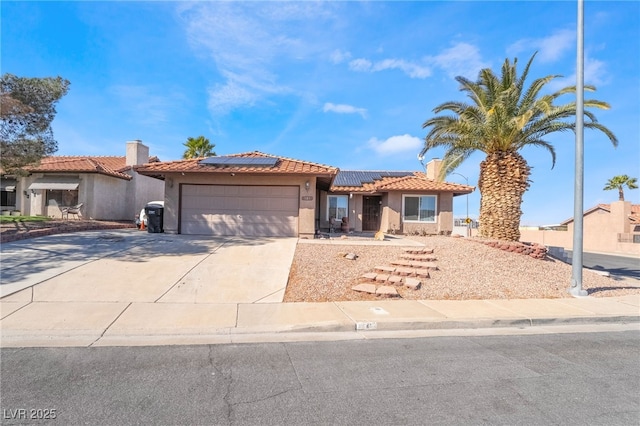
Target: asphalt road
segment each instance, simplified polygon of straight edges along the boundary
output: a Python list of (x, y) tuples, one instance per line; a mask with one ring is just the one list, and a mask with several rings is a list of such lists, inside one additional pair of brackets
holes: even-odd
[[(605, 271), (609, 272), (610, 274), (640, 279), (640, 259), (631, 257), (620, 256), (592, 253), (585, 252), (583, 255), (583, 266), (591, 269)], [(572, 256), (572, 252), (568, 250), (565, 252), (570, 256)]]
[[(428, 424), (433, 425), (519, 424), (552, 425), (637, 425), (640, 419), (640, 331), (537, 335), (456, 337), (264, 344), (143, 347), (8, 349), (1, 350), (2, 424), (118, 424), (311, 425), (315, 424), (364, 425)], [(47, 416), (56, 420), (35, 420)]]

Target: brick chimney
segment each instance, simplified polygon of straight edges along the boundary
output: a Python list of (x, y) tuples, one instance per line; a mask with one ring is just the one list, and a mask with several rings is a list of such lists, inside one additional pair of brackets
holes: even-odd
[(149, 159), (149, 148), (145, 145), (139, 140), (135, 140), (131, 141), (128, 141), (126, 147), (126, 166), (133, 166), (148, 163)]
[(442, 160), (438, 158), (434, 158), (426, 164), (426, 175), (427, 179), (436, 180), (437, 180), (438, 175), (440, 172), (442, 164)]

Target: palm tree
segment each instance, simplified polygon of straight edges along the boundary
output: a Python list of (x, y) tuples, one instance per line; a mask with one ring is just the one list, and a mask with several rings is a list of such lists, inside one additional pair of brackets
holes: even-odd
[[(553, 169), (556, 158), (554, 147), (542, 138), (549, 134), (575, 129), (576, 103), (572, 102), (555, 106), (554, 101), (563, 94), (572, 94), (576, 92), (576, 86), (567, 87), (551, 94), (540, 94), (546, 84), (561, 76), (551, 75), (537, 79), (526, 89), (525, 82), (535, 53), (527, 63), (521, 76), (516, 75), (517, 58), (512, 63), (506, 58), (499, 77), (489, 68), (479, 71), (478, 81), (473, 82), (463, 77), (455, 77), (461, 85), (461, 90), (471, 99), (471, 103), (451, 101), (441, 104), (433, 110), (436, 115), (446, 111), (447, 115), (437, 115), (424, 123), (422, 128), (429, 128), (421, 155), (433, 148), (445, 147), (440, 180), (445, 177), (476, 151), (482, 151), (487, 157), (480, 163), (479, 189), (481, 194), (479, 219), (481, 236), (518, 242), (520, 235), (519, 229), (523, 193), (529, 188), (530, 167), (519, 152), (526, 146), (542, 147), (551, 153)], [(617, 147), (617, 138), (610, 130), (598, 122), (593, 113), (584, 109), (585, 120), (584, 127), (599, 130), (607, 136), (613, 145)], [(596, 100), (584, 100), (584, 107), (608, 109), (609, 104)], [(596, 91), (594, 86), (585, 86), (585, 90)]]
[(187, 148), (184, 153), (183, 156), (184, 159), (200, 158), (212, 156), (216, 155), (213, 149), (215, 148), (215, 144), (211, 144), (209, 140), (203, 136), (200, 136), (196, 138), (189, 137), (183, 145)]
[(611, 190), (618, 189), (619, 193), (619, 201), (624, 201), (624, 194), (623, 187), (626, 186), (629, 190), (638, 188), (637, 182), (637, 178), (632, 178), (626, 175), (618, 175), (608, 180), (606, 185), (602, 190)]

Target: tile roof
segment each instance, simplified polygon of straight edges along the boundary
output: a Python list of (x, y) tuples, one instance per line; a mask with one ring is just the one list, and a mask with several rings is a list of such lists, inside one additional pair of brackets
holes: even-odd
[(140, 174), (157, 176), (169, 173), (228, 173), (232, 172), (237, 173), (266, 174), (301, 174), (316, 175), (321, 174), (334, 176), (337, 172), (337, 168), (325, 165), (267, 154), (257, 151), (221, 156), (224, 158), (271, 158), (277, 160), (274, 165), (265, 165), (264, 163), (252, 164), (227, 164), (223, 165), (201, 164), (201, 159), (193, 159), (151, 163), (138, 167), (137, 170)]
[[(428, 179), (424, 173), (418, 172), (395, 172), (400, 176), (389, 176), (381, 175), (379, 178), (372, 181), (363, 181), (358, 185), (339, 185), (335, 183), (340, 182), (337, 177), (331, 188), (331, 192), (347, 192), (366, 193), (396, 191), (426, 191), (451, 192), (456, 195), (467, 194), (473, 192), (475, 188), (470, 186), (446, 182), (442, 182)], [(346, 171), (349, 174), (354, 172)], [(349, 183), (356, 183), (352, 181)]]
[[(42, 159), (39, 165), (25, 168), (29, 173), (40, 172), (50, 173), (55, 172), (96, 173), (123, 179), (129, 180), (133, 177), (123, 172), (133, 169), (126, 165), (126, 156), (50, 156)], [(157, 157), (150, 157), (149, 162), (158, 161)], [(136, 168), (141, 166), (133, 166)]]

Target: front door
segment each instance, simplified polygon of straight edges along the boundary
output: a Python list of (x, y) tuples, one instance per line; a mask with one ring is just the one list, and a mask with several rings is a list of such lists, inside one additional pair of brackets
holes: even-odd
[(363, 196), (363, 231), (378, 231), (380, 226), (381, 206), (381, 196)]

